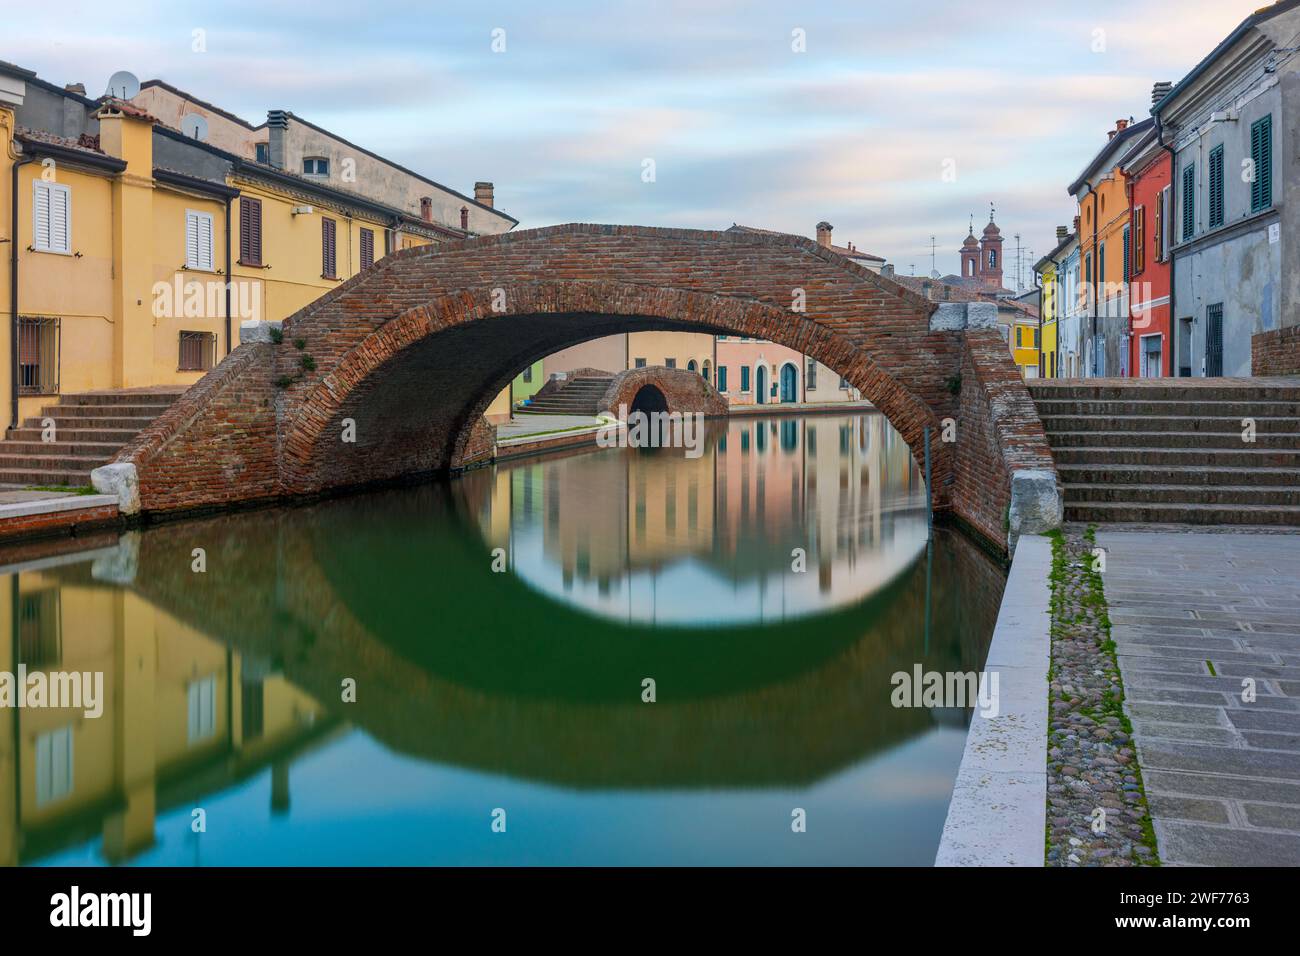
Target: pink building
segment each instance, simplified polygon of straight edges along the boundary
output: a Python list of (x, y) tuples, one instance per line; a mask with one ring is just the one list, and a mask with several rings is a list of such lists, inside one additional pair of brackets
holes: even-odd
[(716, 343), (716, 360), (715, 387), (734, 405), (808, 403), (840, 403), (860, 400), (860, 394), (827, 366), (790, 348), (765, 340), (718, 335)]

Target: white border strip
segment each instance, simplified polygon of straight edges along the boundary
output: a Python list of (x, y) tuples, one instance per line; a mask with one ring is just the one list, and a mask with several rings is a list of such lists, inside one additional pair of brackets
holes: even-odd
[(939, 866), (1044, 866), (1048, 701), (1047, 675), (1050, 659), (1050, 580), (1052, 553), (1050, 538), (1026, 534), (1019, 538), (984, 670), (998, 673), (998, 714), (984, 718), (977, 709), (973, 715), (935, 863)]

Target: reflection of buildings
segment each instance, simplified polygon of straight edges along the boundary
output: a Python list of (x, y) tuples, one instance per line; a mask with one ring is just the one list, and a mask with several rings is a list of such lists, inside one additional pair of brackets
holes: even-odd
[(466, 476), (464, 482), (487, 485), (470, 496), (480, 527), (493, 546), (508, 546), (518, 573), (528, 574), (528, 563), (560, 568), (560, 582), (567, 593), (576, 582), (594, 584), (600, 604), (616, 583), (692, 561), (703, 562), (730, 592), (732, 585), (778, 579), (790, 570), (792, 549), (803, 548), (818, 592), (827, 595), (839, 575), (850, 592), (855, 583), (878, 585), (896, 557), (890, 550), (903, 520), (908, 540), (919, 530), (924, 538), (924, 488), (908, 446), (880, 414), (871, 414), (800, 419), (734, 418), (711, 427), (702, 457), (689, 460), (681, 449), (621, 450), (508, 465)]
[(0, 669), (16, 672), (20, 662), (30, 670), (103, 672), (103, 715), (88, 719), (80, 709), (0, 709), (0, 864), (13, 865), (101, 835), (103, 855), (111, 862), (123, 861), (154, 844), (156, 814), (173, 806), (203, 806), (197, 795), (219, 790), (271, 764), (273, 810), (288, 809), (288, 760), (295, 750), (329, 724), (318, 705), (263, 662), (246, 658), (167, 615), (131, 592), (102, 586), (88, 577), (89, 564), (12, 573), (0, 597)]

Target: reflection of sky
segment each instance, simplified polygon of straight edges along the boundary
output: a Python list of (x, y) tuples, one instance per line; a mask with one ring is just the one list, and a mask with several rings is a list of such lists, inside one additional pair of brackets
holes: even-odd
[[(207, 833), (192, 834), (190, 804), (158, 816), (156, 845), (131, 861), (141, 865), (414, 865), (841, 864), (930, 865), (933, 860), (966, 735), (961, 728), (939, 727), (806, 788), (692, 791), (576, 791), (427, 763), (393, 754), (357, 730), (299, 759), (290, 770), (291, 807), (285, 815), (271, 815), (271, 775), (268, 769), (236, 787), (199, 800), (207, 816)], [(96, 839), (40, 861), (49, 865), (103, 864)], [(807, 811), (807, 832), (791, 832), (791, 810), (797, 806)], [(495, 835), (490, 828), (492, 810), (506, 809), (507, 833)]]

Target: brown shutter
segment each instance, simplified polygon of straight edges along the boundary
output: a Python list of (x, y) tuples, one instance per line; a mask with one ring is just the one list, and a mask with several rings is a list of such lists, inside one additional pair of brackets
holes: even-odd
[(323, 218), (322, 226), (323, 276), (331, 278), (337, 276), (336, 269), (335, 224), (333, 219)]
[(239, 261), (244, 264), (253, 265), (262, 265), (262, 206), (260, 200), (240, 197), (240, 234)]
[(361, 269), (369, 268), (374, 262), (374, 234), (372, 230), (363, 228), (360, 231), (360, 245)]

